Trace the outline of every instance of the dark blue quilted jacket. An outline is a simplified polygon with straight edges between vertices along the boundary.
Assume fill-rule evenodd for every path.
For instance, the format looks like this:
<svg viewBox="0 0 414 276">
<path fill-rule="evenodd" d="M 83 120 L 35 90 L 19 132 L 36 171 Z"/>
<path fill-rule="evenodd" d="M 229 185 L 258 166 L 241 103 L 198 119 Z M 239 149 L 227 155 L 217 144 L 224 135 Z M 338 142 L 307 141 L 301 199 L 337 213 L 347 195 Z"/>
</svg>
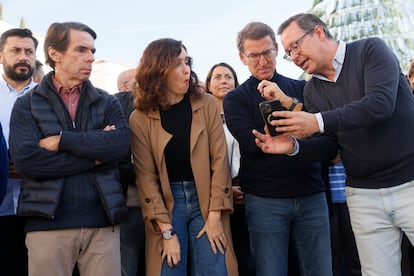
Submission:
<svg viewBox="0 0 414 276">
<path fill-rule="evenodd" d="M 79 101 L 75 120 L 72 121 L 62 100 L 55 90 L 51 80 L 53 71 L 42 80 L 40 85 L 34 88 L 32 92 L 18 99 L 12 111 L 10 135 L 10 152 L 16 168 L 24 177 L 22 183 L 18 207 L 18 215 L 28 216 L 26 231 L 86 227 L 102 227 L 119 223 L 125 218 L 126 212 L 125 200 L 122 194 L 117 164 L 117 160 L 126 154 L 129 148 L 129 129 L 117 99 L 104 91 L 94 87 L 89 81 L 84 83 Z M 52 152 L 40 147 L 38 143 L 39 139 L 61 133 L 59 152 Z M 106 125 L 116 125 L 116 130 L 111 131 L 102 131 Z M 95 160 L 99 160 L 103 164 L 96 166 Z"/>
</svg>

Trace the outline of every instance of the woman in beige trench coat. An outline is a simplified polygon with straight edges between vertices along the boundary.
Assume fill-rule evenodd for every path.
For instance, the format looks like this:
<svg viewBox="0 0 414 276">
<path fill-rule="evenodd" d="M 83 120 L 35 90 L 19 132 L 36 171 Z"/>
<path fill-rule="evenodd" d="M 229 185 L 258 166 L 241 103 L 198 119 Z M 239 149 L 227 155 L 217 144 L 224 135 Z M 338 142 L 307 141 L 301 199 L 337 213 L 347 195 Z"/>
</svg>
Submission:
<svg viewBox="0 0 414 276">
<path fill-rule="evenodd" d="M 229 215 L 232 211 L 231 179 L 227 157 L 226 142 L 218 107 L 212 96 L 199 91 L 197 75 L 191 70 L 191 59 L 187 55 L 186 49 L 179 40 L 168 39 L 160 39 L 150 43 L 145 50 L 138 66 L 136 77 L 136 109 L 131 115 L 130 119 L 132 152 L 143 215 L 146 225 L 146 263 L 147 275 L 186 275 L 188 267 L 197 275 L 238 275 L 237 264 L 232 244 L 229 220 Z"/>
</svg>

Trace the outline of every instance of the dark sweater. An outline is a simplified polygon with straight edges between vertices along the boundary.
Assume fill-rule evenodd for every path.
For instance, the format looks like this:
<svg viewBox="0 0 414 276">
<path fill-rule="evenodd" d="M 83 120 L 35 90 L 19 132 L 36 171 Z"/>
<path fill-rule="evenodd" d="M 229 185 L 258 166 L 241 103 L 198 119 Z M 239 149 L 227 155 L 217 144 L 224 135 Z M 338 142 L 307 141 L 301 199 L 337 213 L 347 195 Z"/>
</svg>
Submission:
<svg viewBox="0 0 414 276">
<path fill-rule="evenodd" d="M 285 155 L 265 154 L 256 145 L 254 141 L 254 137 L 251 131 L 255 129 L 263 132 L 264 127 L 264 123 L 259 110 L 259 103 L 265 100 L 257 90 L 257 86 L 260 81 L 251 76 L 249 79 L 240 86 L 226 95 L 223 104 L 227 125 L 230 131 L 240 144 L 241 160 L 241 164 L 239 173 L 240 183 L 244 191 L 260 196 L 267 197 L 274 197 L 287 198 L 303 196 L 313 194 L 324 190 L 325 188 L 321 177 L 320 164 L 316 162 L 312 163 L 298 155 L 293 157 Z M 279 86 L 287 95 L 298 98 L 303 103 L 303 88 L 306 81 L 299 81 L 287 78 L 276 73 L 271 81 L 276 82 Z"/>
<path fill-rule="evenodd" d="M 192 118 L 192 112 L 190 100 L 187 93 L 186 96 L 179 102 L 171 106 L 165 110 L 160 109 L 160 114 L 162 127 L 173 136 L 169 141 L 164 151 L 168 175 L 170 182 L 183 181 L 194 181 L 190 158 L 190 134 Z"/>
<path fill-rule="evenodd" d="M 342 158 L 347 174 L 347 185 L 354 187 L 367 188 L 380 188 L 398 185 L 414 179 L 414 116 L 414 99 L 405 77 L 402 73 L 397 59 L 384 42 L 377 38 L 370 38 L 347 44 L 345 58 L 342 70 L 336 83 L 313 78 L 309 81 L 305 88 L 305 106 L 309 112 L 321 112 L 324 122 L 326 131 L 337 133 Z"/>
</svg>

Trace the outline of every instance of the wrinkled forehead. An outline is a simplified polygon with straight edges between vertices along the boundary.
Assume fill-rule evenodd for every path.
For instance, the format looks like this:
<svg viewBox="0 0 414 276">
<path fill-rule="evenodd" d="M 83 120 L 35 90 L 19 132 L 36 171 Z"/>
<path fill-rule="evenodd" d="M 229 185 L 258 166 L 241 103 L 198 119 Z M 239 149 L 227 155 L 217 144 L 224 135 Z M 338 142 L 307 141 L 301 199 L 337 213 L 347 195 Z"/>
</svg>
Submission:
<svg viewBox="0 0 414 276">
<path fill-rule="evenodd" d="M 270 36 L 266 36 L 259 39 L 246 39 L 243 44 L 244 48 L 244 53 L 259 53 L 267 50 L 271 48 L 277 46 L 273 42 Z"/>
</svg>

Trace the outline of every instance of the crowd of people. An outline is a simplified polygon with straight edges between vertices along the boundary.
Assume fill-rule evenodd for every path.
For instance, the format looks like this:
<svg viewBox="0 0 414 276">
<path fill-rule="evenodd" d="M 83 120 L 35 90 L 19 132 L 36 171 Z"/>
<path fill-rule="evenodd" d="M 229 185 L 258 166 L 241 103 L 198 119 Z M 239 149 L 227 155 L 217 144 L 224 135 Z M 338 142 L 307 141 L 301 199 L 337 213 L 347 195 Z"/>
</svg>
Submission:
<svg viewBox="0 0 414 276">
<path fill-rule="evenodd" d="M 37 40 L 29 29 L 10 29 L 0 36 L 0 62 L 3 66 L 3 74 L 0 78 L 0 129 L 1 133 L 0 184 L 0 262 L 3 275 L 30 276 L 57 275 L 61 276 L 212 275 L 247 276 L 290 275 L 334 276 L 353 275 L 414 275 L 414 200 L 414 150 L 412 146 L 414 121 L 414 60 L 407 74 L 401 71 L 398 59 L 381 39 L 372 37 L 348 43 L 334 39 L 323 21 L 313 14 L 297 14 L 287 19 L 278 29 L 282 45 L 277 44 L 275 31 L 263 22 L 250 22 L 238 33 L 236 43 L 240 59 L 252 75 L 240 84 L 233 66 L 219 61 L 212 66 L 203 83 L 192 69 L 192 60 L 183 42 L 172 38 L 157 39 L 147 45 L 136 67 L 118 75 L 118 93 L 113 95 L 93 85 L 89 79 L 94 61 L 96 32 L 81 22 L 54 23 L 49 26 L 44 43 L 45 62 L 53 69 L 44 76 L 41 63 L 36 58 Z M 288 78 L 276 69 L 276 58 L 279 53 L 309 74 L 308 81 Z M 264 119 L 258 105 L 266 101 L 279 101 L 281 109 Z"/>
</svg>

